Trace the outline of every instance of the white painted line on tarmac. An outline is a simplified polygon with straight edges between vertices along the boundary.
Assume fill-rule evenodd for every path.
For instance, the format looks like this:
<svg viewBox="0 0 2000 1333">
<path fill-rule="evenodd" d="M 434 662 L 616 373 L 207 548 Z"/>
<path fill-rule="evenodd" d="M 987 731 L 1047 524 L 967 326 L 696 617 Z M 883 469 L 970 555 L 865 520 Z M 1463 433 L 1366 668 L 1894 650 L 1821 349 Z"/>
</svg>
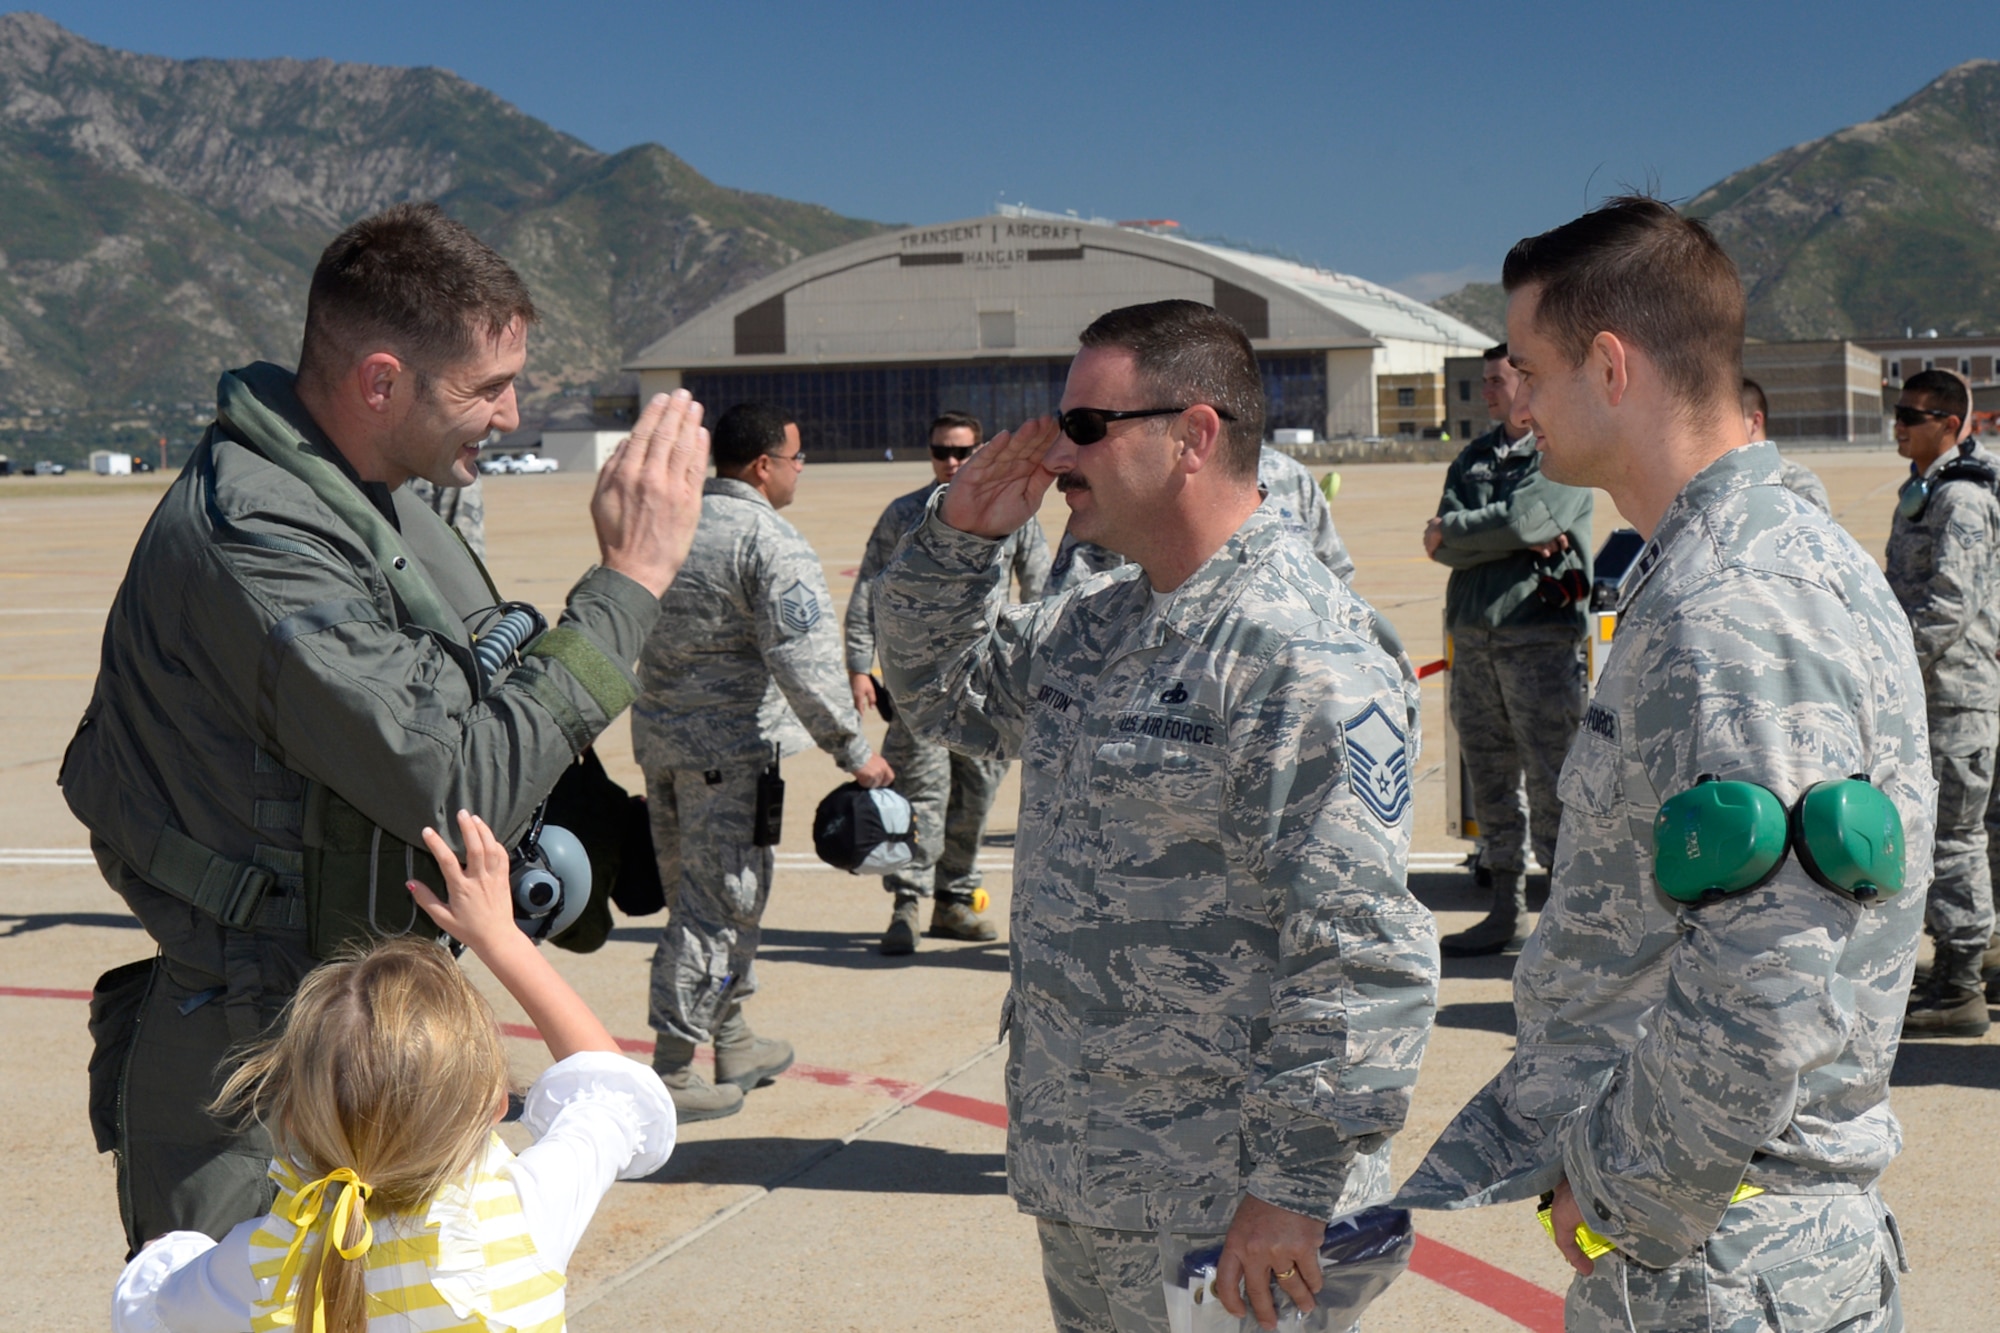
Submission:
<svg viewBox="0 0 2000 1333">
<path fill-rule="evenodd" d="M 87 848 L 0 848 L 0 865 L 95 865 L 95 858 Z"/>
</svg>

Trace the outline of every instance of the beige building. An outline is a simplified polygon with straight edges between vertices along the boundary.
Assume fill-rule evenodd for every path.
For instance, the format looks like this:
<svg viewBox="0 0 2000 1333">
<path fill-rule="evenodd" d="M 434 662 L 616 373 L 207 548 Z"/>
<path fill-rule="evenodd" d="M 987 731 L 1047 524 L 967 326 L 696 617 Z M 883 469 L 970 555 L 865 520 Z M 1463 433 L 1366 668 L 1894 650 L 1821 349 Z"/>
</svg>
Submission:
<svg viewBox="0 0 2000 1333">
<path fill-rule="evenodd" d="M 1493 425 L 1482 392 L 1484 369 L 1483 356 L 1447 357 L 1443 372 L 1444 421 L 1454 440 L 1466 442 L 1483 434 Z"/>
<path fill-rule="evenodd" d="M 1807 438 L 1845 440 L 1879 439 L 1885 435 L 1882 406 L 1884 361 L 1877 353 L 1856 342 L 1832 340 L 1746 344 L 1744 351 L 1744 374 L 1762 386 L 1770 406 L 1766 434 L 1774 440 Z"/>
<path fill-rule="evenodd" d="M 1435 438 L 1440 431 L 1450 429 L 1445 423 L 1445 383 L 1443 371 L 1378 376 L 1378 429 L 1381 434 Z"/>
<path fill-rule="evenodd" d="M 1381 420 L 1384 376 L 1429 378 L 1433 386 L 1419 396 L 1431 410 L 1440 405 L 1443 359 L 1480 351 L 1488 340 L 1475 329 L 1416 300 L 1350 275 L 1179 238 L 1170 228 L 1004 209 L 993 215 L 887 233 L 800 260 L 698 314 L 629 360 L 643 395 L 684 386 L 719 410 L 747 398 L 780 402 L 798 414 L 811 450 L 879 457 L 885 448 L 920 446 L 931 417 L 944 408 L 963 408 L 997 429 L 1055 408 L 1079 332 L 1107 309 L 1155 299 L 1186 298 L 1214 305 L 1241 322 L 1258 355 L 1269 403 L 1268 430 L 1309 430 L 1317 438 L 1362 437 L 1394 431 Z"/>
</svg>

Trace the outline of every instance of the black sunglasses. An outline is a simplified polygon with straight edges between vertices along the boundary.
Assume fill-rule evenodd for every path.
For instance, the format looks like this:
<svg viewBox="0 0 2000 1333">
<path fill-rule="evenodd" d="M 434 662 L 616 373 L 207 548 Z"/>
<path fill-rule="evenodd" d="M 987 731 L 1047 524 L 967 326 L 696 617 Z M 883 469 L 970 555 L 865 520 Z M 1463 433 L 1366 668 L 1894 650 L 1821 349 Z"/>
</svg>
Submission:
<svg viewBox="0 0 2000 1333">
<path fill-rule="evenodd" d="M 1928 409 L 1899 404 L 1893 409 L 1896 422 L 1907 427 L 1916 427 L 1925 424 L 1926 419 L 1942 420 L 1956 414 L 1940 410 Z"/>
<path fill-rule="evenodd" d="M 978 446 L 951 446 L 932 444 L 929 447 L 932 458 L 938 460 L 968 460 Z"/>
<path fill-rule="evenodd" d="M 1085 446 L 1101 441 L 1106 436 L 1109 423 L 1121 420 L 1177 415 L 1186 411 L 1188 407 L 1140 410 L 1111 410 L 1092 408 L 1074 408 L 1058 414 L 1057 421 L 1062 432 L 1074 445 Z M 1233 415 L 1219 408 L 1213 408 L 1224 421 L 1235 422 Z"/>
</svg>

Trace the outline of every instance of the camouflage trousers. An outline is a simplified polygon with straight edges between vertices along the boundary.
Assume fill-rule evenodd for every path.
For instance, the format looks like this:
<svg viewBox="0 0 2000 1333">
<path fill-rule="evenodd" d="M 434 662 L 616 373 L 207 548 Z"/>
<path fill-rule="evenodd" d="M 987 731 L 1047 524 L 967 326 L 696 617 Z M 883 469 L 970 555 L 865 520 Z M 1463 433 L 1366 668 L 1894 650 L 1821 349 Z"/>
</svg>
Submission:
<svg viewBox="0 0 2000 1333">
<path fill-rule="evenodd" d="M 773 848 L 752 845 L 758 768 L 752 764 L 721 770 L 665 770 L 647 773 L 649 817 L 669 915 L 651 969 L 650 1022 L 656 1032 L 694 1043 L 708 1042 L 719 1019 L 756 991 L 754 963 L 774 871 Z"/>
<path fill-rule="evenodd" d="M 1660 1271 L 1627 1261 L 1615 1252 L 1596 1259 L 1593 1274 L 1572 1279 L 1565 1306 L 1566 1333 L 1762 1333 L 1796 1329 L 1839 1330 L 1843 1333 L 1889 1333 L 1903 1328 L 1899 1284 L 1906 1266 L 1894 1220 L 1874 1190 L 1867 1193 L 1823 1196 L 1765 1194 L 1731 1205 L 1701 1252 Z"/>
<path fill-rule="evenodd" d="M 1452 660 L 1449 675 L 1449 707 L 1472 790 L 1474 814 L 1481 834 L 1481 866 L 1500 874 L 1521 874 L 1530 842 L 1542 867 L 1552 867 L 1561 809 L 1556 782 L 1584 710 L 1588 683 L 1583 634 L 1561 626 L 1494 630 L 1473 627 L 1452 630 Z"/>
<path fill-rule="evenodd" d="M 1081 1226 L 1049 1218 L 1037 1218 L 1044 1277 L 1056 1329 L 1061 1333 L 1166 1333 L 1169 1327 L 1163 1289 L 1158 1239 L 1154 1234 Z"/>
<path fill-rule="evenodd" d="M 967 757 L 914 735 L 899 716 L 888 728 L 882 754 L 896 773 L 895 790 L 911 802 L 916 835 L 913 860 L 884 877 L 885 890 L 929 897 L 936 893 L 967 898 L 983 881 L 975 863 L 989 812 L 1006 771 L 1006 761 Z"/>
<path fill-rule="evenodd" d="M 1997 714 L 1990 710 L 1936 710 L 1929 719 L 1932 765 L 1939 786 L 1934 851 L 1934 877 L 1925 908 L 1926 929 L 1939 944 L 1977 950 L 1984 949 L 1995 924 L 1988 826 L 1994 774 Z"/>
</svg>

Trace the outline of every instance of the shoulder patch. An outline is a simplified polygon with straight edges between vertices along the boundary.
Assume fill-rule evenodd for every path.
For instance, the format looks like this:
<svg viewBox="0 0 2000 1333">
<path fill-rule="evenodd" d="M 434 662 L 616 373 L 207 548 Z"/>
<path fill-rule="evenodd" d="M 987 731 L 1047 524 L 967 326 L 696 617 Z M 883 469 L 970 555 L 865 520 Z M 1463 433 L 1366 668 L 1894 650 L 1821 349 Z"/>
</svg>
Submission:
<svg viewBox="0 0 2000 1333">
<path fill-rule="evenodd" d="M 1406 733 L 1375 703 L 1370 703 L 1365 709 L 1342 724 L 1348 759 L 1348 782 L 1360 801 L 1386 825 L 1399 824 L 1409 811 L 1413 799 Z"/>
<path fill-rule="evenodd" d="M 783 621 L 787 627 L 798 633 L 809 632 L 819 621 L 824 611 L 816 591 L 802 580 L 797 580 L 780 594 L 780 609 Z"/>
</svg>

